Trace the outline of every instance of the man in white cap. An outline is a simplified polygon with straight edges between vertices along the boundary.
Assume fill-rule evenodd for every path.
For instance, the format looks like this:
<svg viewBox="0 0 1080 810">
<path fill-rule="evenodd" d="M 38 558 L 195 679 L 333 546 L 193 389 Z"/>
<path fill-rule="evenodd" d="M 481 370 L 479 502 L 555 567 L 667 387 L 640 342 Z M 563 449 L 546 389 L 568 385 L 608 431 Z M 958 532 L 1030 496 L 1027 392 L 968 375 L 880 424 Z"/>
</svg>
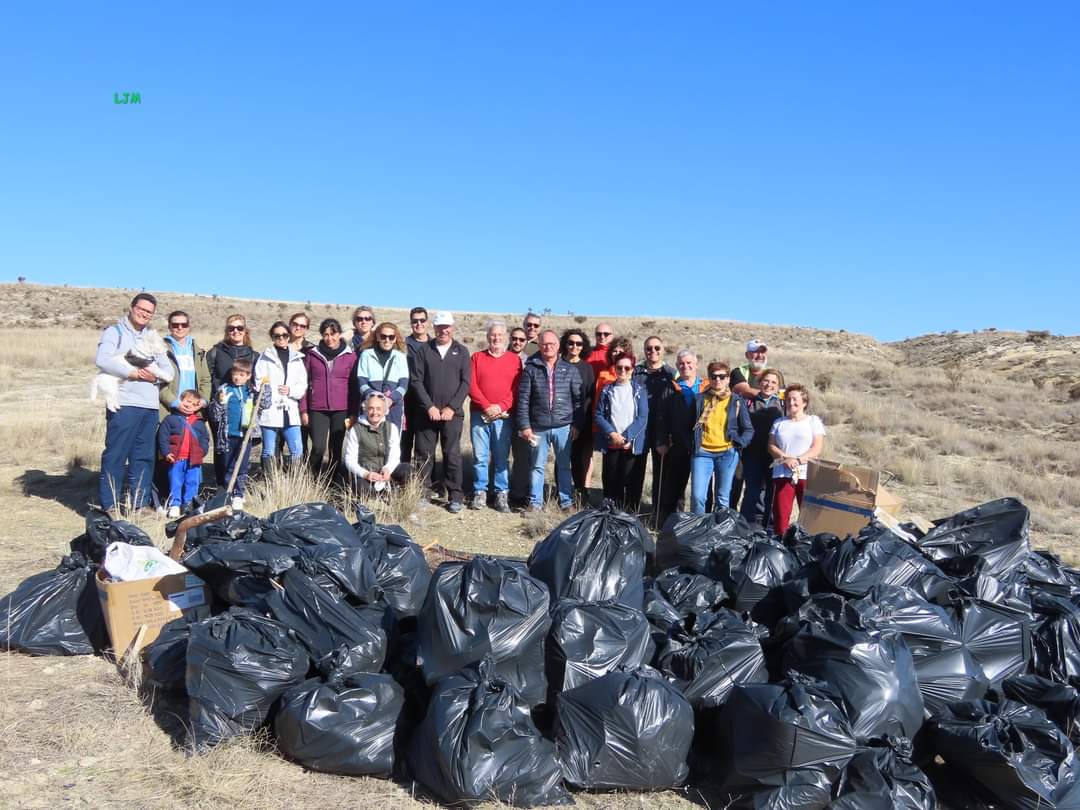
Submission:
<svg viewBox="0 0 1080 810">
<path fill-rule="evenodd" d="M 757 339 L 753 339 L 747 342 L 745 356 L 748 362 L 741 365 L 731 371 L 730 380 L 731 392 L 747 399 L 752 399 L 760 393 L 759 381 L 763 372 L 769 367 L 767 354 L 768 348 L 764 341 Z M 784 386 L 783 375 L 777 370 L 773 368 L 780 376 L 781 390 Z"/>
<path fill-rule="evenodd" d="M 434 317 L 435 338 L 416 351 L 409 387 L 415 392 L 419 408 L 419 415 L 414 445 L 415 467 L 433 492 L 445 487 L 448 500 L 447 509 L 454 514 L 463 509 L 462 472 L 460 441 L 463 425 L 463 405 L 470 388 L 471 368 L 469 351 L 453 338 L 454 320 L 452 313 L 440 310 Z M 444 469 L 441 484 L 433 471 L 436 444 L 441 444 Z"/>
</svg>

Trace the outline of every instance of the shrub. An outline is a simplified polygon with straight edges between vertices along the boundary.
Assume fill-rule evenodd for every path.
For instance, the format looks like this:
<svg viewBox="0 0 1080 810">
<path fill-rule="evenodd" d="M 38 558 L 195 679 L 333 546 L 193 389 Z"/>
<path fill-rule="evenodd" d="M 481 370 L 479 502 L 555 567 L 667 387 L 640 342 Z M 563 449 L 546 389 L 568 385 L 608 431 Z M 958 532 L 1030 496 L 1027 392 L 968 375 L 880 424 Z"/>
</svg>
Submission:
<svg viewBox="0 0 1080 810">
<path fill-rule="evenodd" d="M 825 372 L 824 373 L 820 373 L 814 377 L 814 388 L 823 392 L 829 390 L 833 382 L 831 373 Z"/>
<path fill-rule="evenodd" d="M 1068 389 L 1068 393 L 1070 400 L 1075 401 L 1080 400 L 1080 383 L 1074 385 Z"/>
<path fill-rule="evenodd" d="M 573 318 L 575 323 L 580 324 L 584 324 L 588 320 L 587 316 L 582 315 L 578 315 Z"/>
</svg>

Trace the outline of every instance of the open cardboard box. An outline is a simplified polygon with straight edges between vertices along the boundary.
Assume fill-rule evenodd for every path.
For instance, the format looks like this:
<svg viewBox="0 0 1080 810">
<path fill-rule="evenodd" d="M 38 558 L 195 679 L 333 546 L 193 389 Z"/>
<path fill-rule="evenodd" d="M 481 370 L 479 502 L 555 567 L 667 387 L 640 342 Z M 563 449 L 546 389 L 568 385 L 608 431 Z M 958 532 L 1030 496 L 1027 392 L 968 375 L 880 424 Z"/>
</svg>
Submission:
<svg viewBox="0 0 1080 810">
<path fill-rule="evenodd" d="M 182 573 L 139 580 L 110 582 L 100 579 L 101 571 L 96 581 L 101 606 L 116 658 L 120 661 L 128 652 L 136 652 L 157 638 L 163 625 L 193 608 L 209 603 L 209 593 L 202 579 L 192 574 Z M 145 630 L 140 634 L 140 628 L 144 626 Z"/>
<path fill-rule="evenodd" d="M 903 501 L 887 491 L 880 483 L 880 472 L 874 469 L 824 460 L 810 460 L 805 491 L 798 522 L 805 530 L 813 534 L 827 532 L 835 534 L 841 538 L 858 533 L 876 515 L 885 515 L 896 518 Z"/>
</svg>

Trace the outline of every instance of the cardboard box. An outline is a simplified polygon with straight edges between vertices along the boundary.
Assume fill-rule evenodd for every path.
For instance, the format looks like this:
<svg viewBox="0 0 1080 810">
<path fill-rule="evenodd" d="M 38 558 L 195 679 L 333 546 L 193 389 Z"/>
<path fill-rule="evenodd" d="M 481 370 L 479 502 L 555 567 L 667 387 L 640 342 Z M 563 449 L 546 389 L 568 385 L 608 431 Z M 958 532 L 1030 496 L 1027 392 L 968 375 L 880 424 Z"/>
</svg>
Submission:
<svg viewBox="0 0 1080 810">
<path fill-rule="evenodd" d="M 195 607 L 209 603 L 209 591 L 201 578 L 192 574 L 182 573 L 153 578 L 122 582 L 109 582 L 96 579 L 100 603 L 114 651 L 118 659 L 127 653 L 141 626 L 147 625 L 135 652 L 156 639 L 163 625 Z"/>
<path fill-rule="evenodd" d="M 895 518 L 902 504 L 900 499 L 886 491 L 880 483 L 880 472 L 873 469 L 823 460 L 810 460 L 805 491 L 798 522 L 809 533 L 830 532 L 842 538 L 855 534 L 870 523 L 871 518 L 880 512 Z"/>
</svg>

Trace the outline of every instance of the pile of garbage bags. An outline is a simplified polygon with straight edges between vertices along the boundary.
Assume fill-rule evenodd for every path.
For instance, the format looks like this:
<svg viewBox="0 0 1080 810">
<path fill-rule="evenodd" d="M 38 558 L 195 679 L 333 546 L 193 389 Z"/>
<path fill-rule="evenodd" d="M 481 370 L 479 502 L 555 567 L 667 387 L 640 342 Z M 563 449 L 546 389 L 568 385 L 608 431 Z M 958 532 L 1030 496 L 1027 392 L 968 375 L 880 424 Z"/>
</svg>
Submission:
<svg viewBox="0 0 1080 810">
<path fill-rule="evenodd" d="M 146 677 L 158 688 L 187 694 L 192 752 L 269 727 L 283 756 L 315 771 L 408 780 L 429 797 L 452 805 L 496 799 L 517 806 L 572 804 L 574 790 L 663 790 L 695 785 L 725 806 L 747 808 L 935 808 L 1080 808 L 1080 573 L 1030 546 L 1028 509 L 1016 499 L 1002 499 L 938 520 L 928 531 L 906 523 L 897 530 L 872 522 L 856 536 L 809 535 L 795 525 L 783 537 L 771 536 L 731 511 L 672 515 L 655 540 L 636 518 L 608 507 L 577 512 L 537 544 L 526 562 L 484 556 L 444 562 L 431 573 L 421 549 L 401 527 L 377 525 L 368 513 L 353 523 L 327 504 L 301 504 L 260 519 L 242 514 L 189 532 L 182 564 L 209 585 L 212 602 L 167 624 L 145 652 Z M 94 653 L 108 646 L 92 581 L 110 543 L 149 544 L 136 528 L 96 512 L 57 569 L 30 577 L 0 602 L 0 647 L 37 655 Z"/>
</svg>

